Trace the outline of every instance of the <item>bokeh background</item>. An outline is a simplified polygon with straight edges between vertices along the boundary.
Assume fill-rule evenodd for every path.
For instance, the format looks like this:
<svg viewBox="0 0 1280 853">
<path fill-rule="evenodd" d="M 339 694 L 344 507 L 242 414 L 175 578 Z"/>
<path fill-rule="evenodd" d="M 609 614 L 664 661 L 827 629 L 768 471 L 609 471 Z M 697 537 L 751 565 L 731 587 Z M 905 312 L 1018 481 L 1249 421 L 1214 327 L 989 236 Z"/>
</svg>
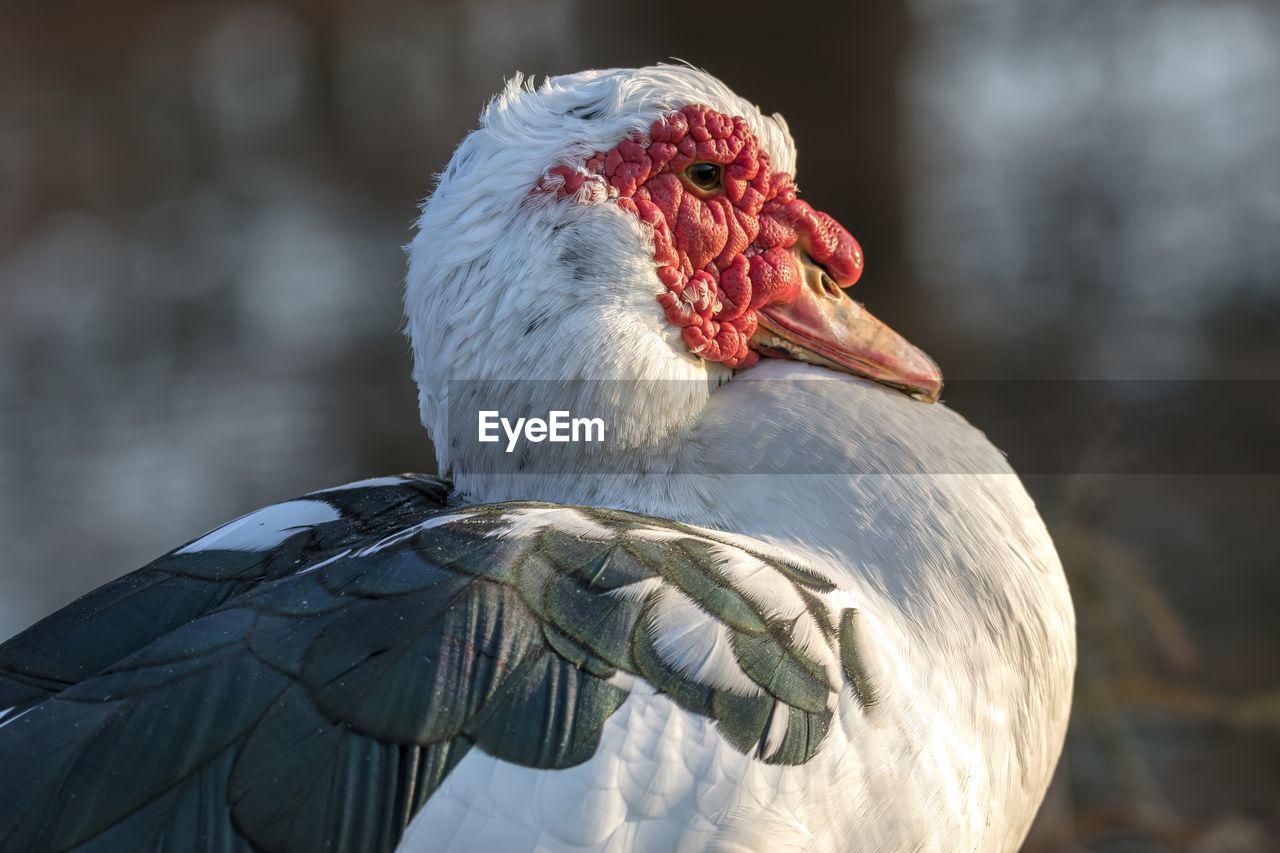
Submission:
<svg viewBox="0 0 1280 853">
<path fill-rule="evenodd" d="M 852 228 L 870 261 L 858 295 L 937 358 L 952 381 L 951 403 L 1008 445 L 1026 433 L 981 411 L 1005 380 L 1132 380 L 1126 393 L 1186 401 L 1178 417 L 1232 423 L 1234 400 L 1253 404 L 1229 437 L 1201 429 L 1200 446 L 1229 442 L 1245 466 L 1120 470 L 1065 460 L 1028 478 L 1063 554 L 1079 609 L 1081 660 L 1072 728 L 1058 778 L 1026 849 L 1034 851 L 1280 850 L 1279 468 L 1275 466 L 1280 319 L 1280 3 L 1230 0 L 934 0 L 706 5 L 657 0 L 617 7 L 576 0 L 229 2 L 7 0 L 0 8 L 0 639 L 85 591 L 244 511 L 318 487 L 380 473 L 431 469 L 433 456 L 417 417 L 400 322 L 401 249 L 419 201 L 488 96 L 514 71 L 543 74 L 682 58 L 707 68 L 768 109 L 786 113 L 801 150 L 799 179 L 809 199 Z M 1248 393 L 1205 398 L 1194 389 L 1229 379 Z M 1150 418 L 1136 442 L 1158 441 L 1162 418 Z M 966 409 L 965 381 L 985 388 Z"/>
</svg>

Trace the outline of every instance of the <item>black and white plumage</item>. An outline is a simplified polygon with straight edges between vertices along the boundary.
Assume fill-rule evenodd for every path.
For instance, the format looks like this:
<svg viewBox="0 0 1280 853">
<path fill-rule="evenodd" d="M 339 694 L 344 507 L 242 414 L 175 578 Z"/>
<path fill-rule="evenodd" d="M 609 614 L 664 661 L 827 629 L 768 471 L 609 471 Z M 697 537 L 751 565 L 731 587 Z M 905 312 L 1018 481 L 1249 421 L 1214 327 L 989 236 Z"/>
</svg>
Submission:
<svg viewBox="0 0 1280 853">
<path fill-rule="evenodd" d="M 871 702 L 858 659 L 855 610 L 833 615 L 814 594 L 832 591 L 826 579 L 678 523 L 616 511 L 523 502 L 448 509 L 449 485 L 432 477 L 404 476 L 318 493 L 256 512 L 171 553 L 64 609 L 4 646 L 0 661 L 0 703 L 5 709 L 0 798 L 16 819 L 0 831 L 2 849 L 192 849 L 381 850 L 393 847 L 415 813 L 471 748 L 525 767 L 555 769 L 579 765 L 595 753 L 604 724 L 642 679 L 686 709 L 714 721 L 737 749 L 769 764 L 804 764 L 819 747 L 831 723 L 829 699 L 847 681 Z M 722 632 L 747 681 L 728 685 L 681 671 L 664 659 L 666 635 L 652 614 L 676 594 L 702 602 L 690 631 Z M 821 651 L 793 646 L 767 606 L 749 595 L 759 580 L 734 583 L 743 562 L 794 589 L 822 641 Z"/>
<path fill-rule="evenodd" d="M 411 255 L 406 304 L 423 416 L 451 482 L 405 475 L 319 492 L 250 514 L 83 598 L 0 647 L 0 850 L 956 850 L 1015 850 L 1027 830 L 1062 748 L 1074 670 L 1074 619 L 1060 564 L 1034 505 L 998 450 L 958 415 L 881 386 L 803 363 L 771 361 L 739 373 L 692 356 L 657 308 L 652 235 L 603 193 L 567 200 L 529 196 L 548 167 L 580 158 L 690 102 L 746 118 L 775 164 L 791 170 L 796 156 L 784 126 L 694 69 L 662 67 L 557 77 L 535 91 L 513 83 L 462 146 L 425 207 Z M 536 473 L 499 473 L 448 434 L 449 411 L 472 380 L 511 380 L 503 408 L 537 412 L 531 380 L 569 383 L 584 379 L 641 381 L 645 394 L 618 394 L 605 383 L 575 385 L 576 402 L 625 432 L 625 450 L 603 474 L 567 448 L 551 446 Z"/>
</svg>

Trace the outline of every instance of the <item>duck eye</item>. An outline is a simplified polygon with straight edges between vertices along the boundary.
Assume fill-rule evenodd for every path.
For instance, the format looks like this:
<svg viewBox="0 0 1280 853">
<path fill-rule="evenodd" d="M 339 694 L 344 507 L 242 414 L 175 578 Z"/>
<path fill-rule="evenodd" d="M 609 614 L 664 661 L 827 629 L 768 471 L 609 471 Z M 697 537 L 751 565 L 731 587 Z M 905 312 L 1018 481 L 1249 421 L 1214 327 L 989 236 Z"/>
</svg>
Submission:
<svg viewBox="0 0 1280 853">
<path fill-rule="evenodd" d="M 692 186 L 705 192 L 709 192 L 719 189 L 721 185 L 722 167 L 713 163 L 701 162 L 690 165 L 685 171 L 686 178 Z"/>
</svg>

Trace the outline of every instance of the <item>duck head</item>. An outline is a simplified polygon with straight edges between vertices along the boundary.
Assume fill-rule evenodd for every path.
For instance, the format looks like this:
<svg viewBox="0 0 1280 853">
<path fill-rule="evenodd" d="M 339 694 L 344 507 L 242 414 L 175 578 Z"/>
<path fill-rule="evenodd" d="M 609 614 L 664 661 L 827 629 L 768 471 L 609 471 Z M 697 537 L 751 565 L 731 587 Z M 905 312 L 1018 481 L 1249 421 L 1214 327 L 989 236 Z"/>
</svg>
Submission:
<svg viewBox="0 0 1280 853">
<path fill-rule="evenodd" d="M 442 447 L 450 383 L 469 380 L 694 380 L 671 385 L 672 400 L 646 400 L 643 416 L 629 419 L 636 443 L 662 438 L 694 418 L 712 390 L 765 356 L 794 359 L 876 380 L 932 403 L 943 382 L 936 364 L 846 294 L 864 270 L 861 248 L 844 227 L 800 198 L 795 182 L 795 146 L 780 115 L 766 116 L 713 77 L 694 68 L 663 65 L 556 76 L 535 87 L 517 77 L 483 110 L 478 128 L 461 143 L 425 204 L 410 249 L 405 308 L 424 423 L 435 437 L 442 471 L 450 465 L 448 449 Z"/>
</svg>

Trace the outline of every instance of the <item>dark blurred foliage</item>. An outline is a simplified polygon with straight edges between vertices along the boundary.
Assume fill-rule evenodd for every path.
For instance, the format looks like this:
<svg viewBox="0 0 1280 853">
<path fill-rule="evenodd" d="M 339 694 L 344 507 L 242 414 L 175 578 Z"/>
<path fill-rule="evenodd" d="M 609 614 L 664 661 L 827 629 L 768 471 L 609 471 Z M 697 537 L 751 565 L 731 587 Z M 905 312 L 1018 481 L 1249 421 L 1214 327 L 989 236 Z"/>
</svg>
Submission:
<svg viewBox="0 0 1280 853">
<path fill-rule="evenodd" d="M 707 68 L 768 109 L 785 112 L 801 148 L 799 178 L 808 198 L 850 226 L 870 260 L 858 295 L 960 379 L 1251 380 L 1271 400 L 1280 368 L 1280 4 L 1226 0 L 938 0 L 699 6 L 662 0 L 615 8 L 573 0 L 440 2 L 9 2 L 0 7 L 0 636 L 5 637 L 84 591 L 243 511 L 311 489 L 372 474 L 432 467 L 398 330 L 402 251 L 419 201 L 484 102 L 514 70 L 543 74 L 680 57 Z M 1079 609 L 1081 657 L 1075 716 L 1062 766 L 1028 850 L 1263 851 L 1280 845 L 1280 660 L 1277 656 L 1279 482 L 1273 469 L 1254 474 L 1029 476 L 1064 557 Z M 949 402 L 1001 440 L 984 400 L 957 383 Z M 1274 430 L 1242 432 L 1271 454 Z M 1158 396 L 1178 395 L 1177 381 L 1154 384 Z"/>
</svg>

